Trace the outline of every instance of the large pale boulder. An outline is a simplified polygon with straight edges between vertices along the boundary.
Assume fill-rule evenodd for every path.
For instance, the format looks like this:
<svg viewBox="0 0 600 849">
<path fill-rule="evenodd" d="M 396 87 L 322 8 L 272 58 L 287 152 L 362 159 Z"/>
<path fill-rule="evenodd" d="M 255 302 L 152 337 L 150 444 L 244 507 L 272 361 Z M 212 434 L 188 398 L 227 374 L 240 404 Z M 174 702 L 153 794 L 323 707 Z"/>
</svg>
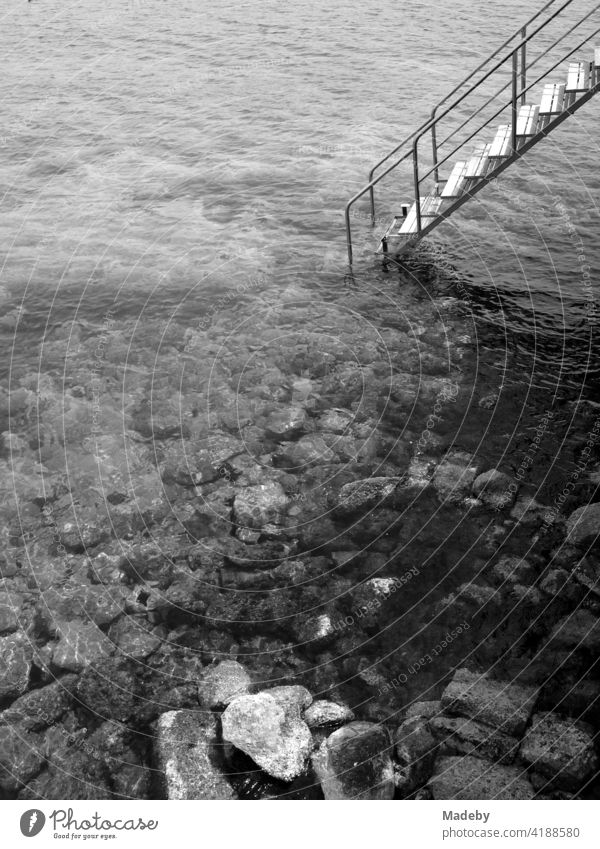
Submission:
<svg viewBox="0 0 600 849">
<path fill-rule="evenodd" d="M 310 731 L 300 712 L 300 702 L 289 693 L 279 696 L 270 690 L 256 694 L 240 696 L 228 705 L 222 716 L 223 739 L 245 753 L 270 775 L 283 781 L 291 782 L 304 771 L 312 746 L 312 739 Z"/>
</svg>

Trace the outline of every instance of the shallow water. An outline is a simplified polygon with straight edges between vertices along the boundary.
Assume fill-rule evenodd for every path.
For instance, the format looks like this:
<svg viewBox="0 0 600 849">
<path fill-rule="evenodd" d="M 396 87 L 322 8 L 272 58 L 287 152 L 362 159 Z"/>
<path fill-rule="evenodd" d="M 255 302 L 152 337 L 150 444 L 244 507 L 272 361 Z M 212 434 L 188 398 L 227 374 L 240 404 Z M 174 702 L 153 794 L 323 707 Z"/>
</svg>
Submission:
<svg viewBox="0 0 600 849">
<path fill-rule="evenodd" d="M 572 474 L 597 415 L 598 345 L 581 267 L 592 268 L 592 296 L 598 296 L 597 102 L 591 103 L 441 229 L 403 267 L 384 270 L 371 253 L 377 241 L 364 219 L 356 218 L 357 258 L 353 279 L 346 274 L 343 204 L 365 181 L 370 166 L 427 116 L 429 107 L 539 4 L 496 3 L 493 28 L 487 28 L 488 6 L 447 0 L 437 4 L 356 2 L 332 7 L 302 0 L 291 5 L 255 0 L 209 9 L 191 0 L 173 5 L 162 0 L 6 1 L 0 16 L 0 100 L 7 116 L 0 146 L 0 196 L 2 388 L 20 392 L 12 416 L 2 407 L 5 541 L 16 548 L 24 545 L 16 526 L 39 521 L 23 506 L 60 500 L 65 476 L 84 524 L 99 506 L 94 499 L 128 470 L 147 536 L 158 540 L 188 528 L 193 494 L 157 477 L 175 454 L 182 463 L 195 440 L 226 431 L 243 441 L 247 465 L 235 470 L 246 484 L 262 471 L 283 476 L 302 508 L 296 514 L 304 555 L 337 552 L 332 540 L 311 543 L 309 522 L 329 520 L 328 496 L 353 476 L 402 475 L 420 454 L 437 463 L 451 447 L 476 456 L 480 470 L 497 467 L 513 476 L 531 455 L 521 490 L 552 506 Z M 364 526 L 334 527 L 343 546 L 377 553 L 356 568 L 335 570 L 298 595 L 283 578 L 280 588 L 297 614 L 328 607 L 352 618 L 356 584 L 382 572 L 398 577 L 417 566 L 424 575 L 387 606 L 377 626 L 358 631 L 345 627 L 336 648 L 291 661 L 285 653 L 291 631 L 280 623 L 274 637 L 269 619 L 290 616 L 288 607 L 257 608 L 270 642 L 234 627 L 235 639 L 210 637 L 207 653 L 235 653 L 272 680 L 288 679 L 294 666 L 316 692 L 338 686 L 355 709 L 394 716 L 411 699 L 433 693 L 455 663 L 497 661 L 505 648 L 486 649 L 485 626 L 475 626 L 436 662 L 430 662 L 381 705 L 369 705 L 385 681 L 422 659 L 457 620 L 438 605 L 462 583 L 480 578 L 501 553 L 543 558 L 531 531 L 491 513 L 441 503 L 429 493 Z M 299 468 L 287 465 L 263 430 L 269 413 L 291 403 L 305 404 L 313 431 L 328 408 L 347 408 L 352 414 L 352 442 L 331 437 L 335 460 Z M 218 513 L 234 496 L 210 492 L 217 552 L 231 540 L 232 527 Z M 217 605 L 202 614 L 212 622 L 249 613 L 234 591 L 225 612 Z M 583 474 L 561 511 L 594 497 L 596 483 Z M 433 427 L 427 424 L 446 380 L 460 389 Z M 382 217 L 411 192 L 394 184 L 378 194 Z M 549 409 L 555 413 L 533 457 L 531 441 Z M 174 627 L 166 642 L 197 645 Z M 168 433 L 153 439 L 149 409 Z M 600 458 L 595 448 L 587 472 Z M 415 447 L 425 433 L 426 451 Z"/>
</svg>

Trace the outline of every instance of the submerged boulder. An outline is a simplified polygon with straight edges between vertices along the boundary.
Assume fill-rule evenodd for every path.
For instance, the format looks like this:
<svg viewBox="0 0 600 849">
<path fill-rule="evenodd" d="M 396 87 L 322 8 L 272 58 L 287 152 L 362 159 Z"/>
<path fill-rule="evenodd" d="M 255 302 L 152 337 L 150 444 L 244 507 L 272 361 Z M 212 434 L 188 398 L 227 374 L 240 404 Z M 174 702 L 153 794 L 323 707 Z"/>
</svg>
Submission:
<svg viewBox="0 0 600 849">
<path fill-rule="evenodd" d="M 369 722 L 353 722 L 332 733 L 322 744 L 313 757 L 313 768 L 320 781 L 325 799 L 392 799 L 395 791 L 394 780 L 394 772 L 391 757 L 391 745 L 388 733 L 383 727 Z"/>
<path fill-rule="evenodd" d="M 600 503 L 595 503 L 586 505 L 577 509 L 571 513 L 566 523 L 567 541 L 572 545 L 584 547 L 589 546 L 595 543 L 600 532 Z"/>
<path fill-rule="evenodd" d="M 373 508 L 386 505 L 400 482 L 400 478 L 376 477 L 352 482 L 345 485 L 340 490 L 335 508 L 336 515 L 344 516 L 367 511 Z"/>
<path fill-rule="evenodd" d="M 466 717 L 500 730 L 509 735 L 521 735 L 533 710 L 537 692 L 535 688 L 505 681 L 493 680 L 482 674 L 472 672 L 466 669 L 459 669 L 442 695 L 442 707 L 447 713 Z"/>
<path fill-rule="evenodd" d="M 592 728 L 586 724 L 563 719 L 552 713 L 535 714 L 523 741 L 520 752 L 521 757 L 533 771 L 544 777 L 550 785 L 569 790 L 577 790 L 596 773 L 600 764 L 594 749 L 594 738 Z"/>
<path fill-rule="evenodd" d="M 33 657 L 33 646 L 25 635 L 20 632 L 0 639 L 0 701 L 21 696 L 28 689 Z"/>
<path fill-rule="evenodd" d="M 428 784 L 433 799 L 440 800 L 526 800 L 533 799 L 535 792 L 522 769 L 512 766 L 500 766 L 472 756 L 454 756 L 438 758 L 435 774 Z"/>
<path fill-rule="evenodd" d="M 261 528 L 271 522 L 277 523 L 290 501 L 280 484 L 274 481 L 270 481 L 266 483 L 244 488 L 234 497 L 233 508 L 234 519 L 237 525 L 247 528 Z"/>
<path fill-rule="evenodd" d="M 222 716 L 223 739 L 242 751 L 270 775 L 283 781 L 291 782 L 304 771 L 312 746 L 312 739 L 309 728 L 301 716 L 299 702 L 294 699 L 278 698 L 270 690 L 253 695 L 240 696 L 228 705 Z"/>
<path fill-rule="evenodd" d="M 162 776 L 164 798 L 171 800 L 217 800 L 234 798 L 234 792 L 225 775 L 224 771 L 218 767 L 220 748 L 217 738 L 217 721 L 212 715 L 199 712 L 182 710 L 163 713 L 158 719 L 155 743 L 155 759 L 157 767 Z"/>
<path fill-rule="evenodd" d="M 233 660 L 225 660 L 215 666 L 209 668 L 202 673 L 198 688 L 200 704 L 210 709 L 222 709 L 226 707 L 236 698 L 249 692 L 252 682 L 250 677 L 242 665 Z"/>
</svg>

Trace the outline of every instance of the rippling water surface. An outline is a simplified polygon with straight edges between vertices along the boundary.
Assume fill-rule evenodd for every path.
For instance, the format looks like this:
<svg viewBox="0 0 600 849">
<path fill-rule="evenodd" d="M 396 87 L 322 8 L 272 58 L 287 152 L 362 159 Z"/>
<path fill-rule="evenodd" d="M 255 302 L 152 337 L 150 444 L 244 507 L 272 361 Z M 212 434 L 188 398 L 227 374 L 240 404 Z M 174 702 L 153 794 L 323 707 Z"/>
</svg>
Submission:
<svg viewBox="0 0 600 849">
<path fill-rule="evenodd" d="M 433 366 L 423 357 L 421 377 L 460 379 L 465 401 L 447 412 L 437 451 L 455 445 L 516 471 L 547 408 L 556 414 L 529 474 L 535 494 L 548 504 L 564 485 L 593 420 L 598 402 L 598 345 L 586 307 L 599 292 L 597 101 L 592 101 L 498 181 L 502 188 L 483 191 L 399 268 L 383 269 L 372 253 L 377 242 L 359 204 L 355 227 L 357 256 L 353 279 L 347 276 L 343 219 L 344 202 L 365 183 L 370 166 L 427 116 L 430 107 L 538 6 L 539 0 L 501 0 L 493 6 L 459 0 L 434 2 L 354 0 L 344 3 L 266 0 L 212 4 L 188 0 L 4 0 L 0 16 L 0 101 L 4 117 L 0 133 L 0 333 L 3 386 L 35 388 L 28 375 L 46 371 L 61 380 L 67 348 L 70 399 L 81 397 L 90 378 L 77 373 L 78 344 L 103 332 L 108 317 L 114 334 L 109 369 L 127 370 L 131 404 L 140 399 L 145 379 L 163 380 L 162 357 L 195 353 L 197 370 L 224 351 L 220 365 L 241 383 L 249 361 L 234 363 L 238 336 L 245 357 L 261 351 L 261 368 L 282 367 L 281 399 L 299 392 L 297 381 L 314 379 L 315 373 L 284 374 L 285 345 L 317 347 L 319 337 L 337 359 L 362 361 L 373 363 L 372 346 L 392 336 L 397 367 L 419 355 L 422 338 L 438 356 Z M 438 528 L 436 569 L 443 578 L 451 557 L 463 564 L 469 530 L 452 518 Z M 410 185 L 392 181 L 378 195 L 382 217 L 410 196 Z M 235 393 L 223 383 L 214 402 L 227 407 Z M 412 424 L 411 446 L 427 419 L 427 405 L 420 422 Z M 388 427 L 402 433 L 408 421 L 400 417 Z M 583 266 L 591 268 L 591 293 L 582 276 Z M 332 350 L 346 345 L 347 357 Z"/>
</svg>

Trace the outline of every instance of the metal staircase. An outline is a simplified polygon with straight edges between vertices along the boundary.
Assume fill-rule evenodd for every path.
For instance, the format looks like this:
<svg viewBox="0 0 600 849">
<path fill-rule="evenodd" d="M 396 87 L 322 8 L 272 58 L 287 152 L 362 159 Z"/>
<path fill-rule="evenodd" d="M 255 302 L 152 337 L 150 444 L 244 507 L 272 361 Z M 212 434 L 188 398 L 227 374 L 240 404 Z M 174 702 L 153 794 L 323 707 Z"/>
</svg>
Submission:
<svg viewBox="0 0 600 849">
<path fill-rule="evenodd" d="M 371 169 L 368 183 L 346 204 L 345 215 L 348 258 L 352 266 L 353 250 L 351 221 L 354 203 L 369 194 L 371 224 L 376 222 L 374 187 L 398 168 L 411 171 L 406 178 L 412 183 L 413 205 L 403 204 L 402 214 L 396 215 L 380 238 L 378 252 L 399 256 L 412 247 L 586 103 L 600 90 L 600 47 L 584 60 L 573 58 L 600 33 L 600 5 L 568 0 L 557 6 L 557 0 L 550 0 L 466 78 L 433 108 L 429 119 Z M 376 176 L 376 172 L 397 154 L 397 159 Z M 550 74 L 555 75 L 564 82 L 548 81 Z M 497 120 L 502 121 L 493 133 L 492 128 Z"/>
</svg>

